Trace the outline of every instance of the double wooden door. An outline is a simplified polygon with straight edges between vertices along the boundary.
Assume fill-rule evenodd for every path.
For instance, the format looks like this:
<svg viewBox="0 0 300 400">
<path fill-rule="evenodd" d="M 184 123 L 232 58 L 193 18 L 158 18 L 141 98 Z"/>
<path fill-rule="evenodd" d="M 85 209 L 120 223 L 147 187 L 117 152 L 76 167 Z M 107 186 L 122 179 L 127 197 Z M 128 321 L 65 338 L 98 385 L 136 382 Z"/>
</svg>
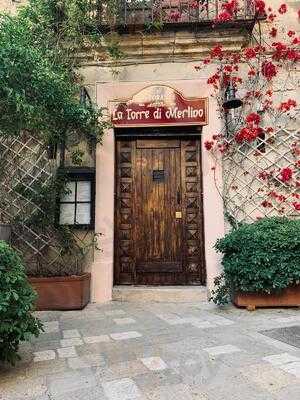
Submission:
<svg viewBox="0 0 300 400">
<path fill-rule="evenodd" d="M 115 284 L 167 285 L 205 284 L 205 271 L 202 220 L 202 201 L 200 149 L 200 140 L 194 139 L 189 140 L 169 139 L 117 139 L 116 164 L 117 174 L 116 178 L 115 255 Z"/>
</svg>

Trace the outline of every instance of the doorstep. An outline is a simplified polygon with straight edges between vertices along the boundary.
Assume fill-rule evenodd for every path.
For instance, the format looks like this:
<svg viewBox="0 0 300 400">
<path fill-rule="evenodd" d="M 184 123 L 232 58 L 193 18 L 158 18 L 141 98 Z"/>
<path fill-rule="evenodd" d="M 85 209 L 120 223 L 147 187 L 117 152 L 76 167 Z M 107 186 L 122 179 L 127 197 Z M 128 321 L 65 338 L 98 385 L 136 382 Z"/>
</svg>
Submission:
<svg viewBox="0 0 300 400">
<path fill-rule="evenodd" d="M 207 302 L 207 286 L 134 286 L 118 285 L 113 287 L 112 297 L 113 301 L 138 302 L 176 302 L 180 303 L 197 302 Z"/>
</svg>

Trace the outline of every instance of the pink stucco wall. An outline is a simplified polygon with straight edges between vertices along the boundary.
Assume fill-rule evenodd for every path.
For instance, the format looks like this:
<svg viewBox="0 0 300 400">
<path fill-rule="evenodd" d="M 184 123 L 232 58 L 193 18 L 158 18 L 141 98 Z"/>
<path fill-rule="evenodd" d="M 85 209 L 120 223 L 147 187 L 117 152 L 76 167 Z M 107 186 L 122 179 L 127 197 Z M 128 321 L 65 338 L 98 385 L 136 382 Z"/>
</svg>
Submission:
<svg viewBox="0 0 300 400">
<path fill-rule="evenodd" d="M 114 173 L 115 163 L 114 156 L 115 152 L 114 133 L 113 129 L 109 129 L 104 136 L 102 145 L 98 145 L 96 157 L 96 232 L 102 234 L 99 243 L 102 250 L 95 253 L 95 258 L 92 268 L 92 301 L 102 302 L 111 300 L 113 283 L 114 225 Z M 98 83 L 96 93 L 97 104 L 101 107 L 108 107 L 111 100 L 129 98 L 135 93 L 152 84 L 157 85 L 161 84 L 168 85 L 179 91 L 186 97 L 209 97 L 209 124 L 203 127 L 203 137 L 202 144 L 219 130 L 220 121 L 217 114 L 215 99 L 211 97 L 205 78 L 196 80 L 187 80 L 144 82 L 130 82 Z M 204 219 L 205 251 L 208 289 L 212 288 L 213 280 L 220 270 L 220 258 L 213 249 L 216 239 L 224 234 L 224 224 L 222 200 L 216 189 L 214 181 L 212 167 L 214 163 L 208 152 L 202 149 L 203 192 L 204 208 Z M 216 175 L 219 186 L 221 186 L 221 172 L 218 168 Z"/>
</svg>

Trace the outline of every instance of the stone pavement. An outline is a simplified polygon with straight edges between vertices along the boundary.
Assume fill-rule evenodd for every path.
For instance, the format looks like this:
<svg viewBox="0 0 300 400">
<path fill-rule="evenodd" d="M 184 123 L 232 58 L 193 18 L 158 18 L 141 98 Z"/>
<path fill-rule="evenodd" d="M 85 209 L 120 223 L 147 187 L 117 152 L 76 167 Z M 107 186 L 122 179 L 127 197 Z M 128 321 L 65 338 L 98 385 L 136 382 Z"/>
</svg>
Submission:
<svg viewBox="0 0 300 400">
<path fill-rule="evenodd" d="M 84 311 L 60 312 L 42 312 L 36 313 L 45 323 L 45 333 L 31 343 L 21 345 L 22 361 L 14 368 L 0 368 L 0 400 L 7 400 L 207 400 L 300 400 L 300 354 L 299 341 L 290 339 L 288 327 L 292 327 L 290 332 L 292 337 L 299 334 L 300 309 L 258 310 L 252 313 L 231 307 L 220 309 L 208 303 L 181 304 L 169 303 L 123 303 L 113 302 L 105 305 L 90 304 Z"/>
</svg>

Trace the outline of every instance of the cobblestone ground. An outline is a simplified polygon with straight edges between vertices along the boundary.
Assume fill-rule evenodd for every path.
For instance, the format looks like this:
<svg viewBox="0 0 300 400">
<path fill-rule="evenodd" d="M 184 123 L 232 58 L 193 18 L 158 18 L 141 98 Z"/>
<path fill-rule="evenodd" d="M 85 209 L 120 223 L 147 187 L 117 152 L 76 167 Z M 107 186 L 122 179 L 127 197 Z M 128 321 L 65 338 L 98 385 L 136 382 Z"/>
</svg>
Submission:
<svg viewBox="0 0 300 400">
<path fill-rule="evenodd" d="M 84 311 L 68 312 L 41 312 L 37 314 L 45 323 L 45 333 L 31 343 L 21 345 L 22 361 L 16 368 L 0 368 L 0 400 L 9 400 L 146 400 L 300 400 L 300 347 L 294 332 L 299 332 L 300 320 L 300 309 L 260 310 L 250 312 L 233 308 L 219 309 L 206 303 L 190 304 L 148 304 L 118 303 L 114 302 L 104 305 L 90 305 Z M 292 341 L 285 340 L 283 333 L 289 330 L 280 330 L 280 340 L 276 339 L 276 328 L 292 327 Z"/>
</svg>

